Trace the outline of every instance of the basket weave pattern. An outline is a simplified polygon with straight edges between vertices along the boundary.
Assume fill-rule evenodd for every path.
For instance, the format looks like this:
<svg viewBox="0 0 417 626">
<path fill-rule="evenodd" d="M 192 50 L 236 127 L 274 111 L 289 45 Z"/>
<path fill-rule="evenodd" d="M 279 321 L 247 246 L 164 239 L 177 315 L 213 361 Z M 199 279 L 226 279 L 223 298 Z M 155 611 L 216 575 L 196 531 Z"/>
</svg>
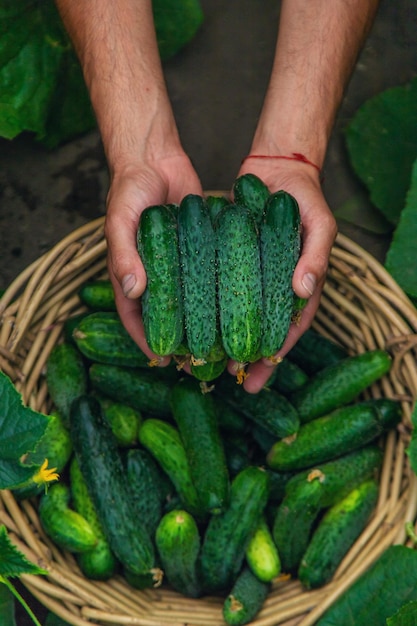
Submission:
<svg viewBox="0 0 417 626">
<path fill-rule="evenodd" d="M 397 432 L 391 432 L 384 442 L 385 455 L 380 480 L 380 495 L 377 508 L 367 527 L 343 560 L 331 582 L 317 590 L 306 592 L 297 580 L 278 579 L 273 585 L 267 600 L 252 626 L 312 626 L 323 613 L 388 546 L 395 543 L 407 543 L 406 522 L 414 522 L 417 510 L 417 479 L 410 469 L 405 451 L 411 434 L 411 411 L 417 392 L 417 312 L 403 292 L 377 261 L 361 248 L 343 235 L 339 235 L 332 251 L 328 275 L 320 306 L 313 325 L 319 332 L 341 344 L 352 354 L 375 348 L 388 349 L 394 358 L 391 373 L 371 387 L 368 393 L 374 397 L 385 396 L 402 400 L 404 418 Z M 37 411 L 50 412 L 51 404 L 45 382 L 45 365 L 51 349 L 61 337 L 63 320 L 84 310 L 77 296 L 77 289 L 88 279 L 106 276 L 106 245 L 103 233 L 103 217 L 75 231 L 25 270 L 10 286 L 0 302 L 0 367 L 12 379 L 27 405 Z M 34 504 L 29 501 L 17 502 L 9 491 L 0 491 L 0 524 L 5 524 L 12 540 L 19 549 L 48 572 L 46 576 L 22 576 L 23 583 L 43 604 L 74 626 L 87 626 L 91 623 L 146 626 L 222 626 L 222 599 L 213 597 L 191 600 L 164 588 L 140 591 L 134 590 L 119 576 L 105 582 L 88 581 L 81 573 L 73 556 L 55 547 L 42 530 Z"/>
</svg>

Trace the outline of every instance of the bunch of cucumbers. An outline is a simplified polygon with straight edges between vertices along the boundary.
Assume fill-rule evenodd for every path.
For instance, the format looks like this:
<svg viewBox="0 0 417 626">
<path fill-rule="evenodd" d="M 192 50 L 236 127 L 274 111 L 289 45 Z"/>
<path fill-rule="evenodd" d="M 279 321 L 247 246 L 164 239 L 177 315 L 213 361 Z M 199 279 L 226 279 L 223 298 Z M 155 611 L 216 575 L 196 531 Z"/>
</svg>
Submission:
<svg viewBox="0 0 417 626">
<path fill-rule="evenodd" d="M 78 291 L 86 312 L 65 321 L 63 337 L 49 355 L 45 376 L 54 411 L 49 428 L 28 462 L 41 463 L 44 458 L 60 472 L 60 480 L 50 485 L 46 493 L 37 488 L 14 490 L 17 498 L 37 497 L 39 517 L 44 531 L 56 545 L 74 554 L 85 577 L 105 581 L 118 572 L 136 589 L 165 585 L 191 599 L 213 594 L 223 598 L 223 617 L 225 624 L 247 624 L 259 612 L 272 585 L 282 574 L 298 577 L 306 589 L 322 586 L 330 580 L 347 551 L 366 525 L 375 508 L 378 495 L 378 477 L 383 455 L 380 443 L 386 433 L 400 423 L 402 414 L 400 402 L 387 398 L 372 398 L 362 392 L 390 371 L 391 356 L 381 348 L 350 356 L 342 347 L 309 329 L 275 370 L 267 386 L 256 395 L 246 393 L 231 375 L 223 371 L 209 385 L 184 372 L 174 359 L 168 367 L 153 367 L 125 330 L 118 315 L 109 280 L 88 282 Z"/>
</svg>

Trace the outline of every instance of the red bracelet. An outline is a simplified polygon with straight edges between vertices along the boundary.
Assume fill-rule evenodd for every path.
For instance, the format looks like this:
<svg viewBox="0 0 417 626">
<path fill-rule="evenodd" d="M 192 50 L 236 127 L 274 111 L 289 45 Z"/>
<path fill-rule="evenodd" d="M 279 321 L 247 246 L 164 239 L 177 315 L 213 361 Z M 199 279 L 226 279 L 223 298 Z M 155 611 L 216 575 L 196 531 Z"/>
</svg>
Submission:
<svg viewBox="0 0 417 626">
<path fill-rule="evenodd" d="M 312 166 L 321 174 L 321 168 L 316 164 L 311 161 L 301 153 L 292 153 L 292 156 L 286 155 L 266 155 L 250 154 L 243 158 L 241 164 L 248 159 L 252 158 L 261 159 L 278 159 L 293 160 L 302 162 Z"/>
</svg>

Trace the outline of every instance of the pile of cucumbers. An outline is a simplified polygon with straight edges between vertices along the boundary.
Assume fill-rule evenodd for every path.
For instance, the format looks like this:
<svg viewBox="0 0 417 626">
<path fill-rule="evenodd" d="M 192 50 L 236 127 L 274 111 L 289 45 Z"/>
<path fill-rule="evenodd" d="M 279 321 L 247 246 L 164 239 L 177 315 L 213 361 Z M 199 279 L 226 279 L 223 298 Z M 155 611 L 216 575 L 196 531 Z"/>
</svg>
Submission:
<svg viewBox="0 0 417 626">
<path fill-rule="evenodd" d="M 306 589 L 320 587 L 330 580 L 347 551 L 366 525 L 375 508 L 378 495 L 378 476 L 382 461 L 381 438 L 402 420 L 401 404 L 394 399 L 366 397 L 367 388 L 389 372 L 392 358 L 382 348 L 353 355 L 310 328 L 275 370 L 267 386 L 256 395 L 246 393 L 233 376 L 224 371 L 208 385 L 183 372 L 174 359 L 168 367 L 154 367 L 126 332 L 116 311 L 110 282 L 103 280 L 84 284 L 79 293 L 86 312 L 66 321 L 62 340 L 51 351 L 45 374 L 54 416 L 30 462 L 39 463 L 45 458 L 60 472 L 60 480 L 50 485 L 46 493 L 36 487 L 14 490 L 17 498 L 37 497 L 40 523 L 55 544 L 74 554 L 85 577 L 105 581 L 118 572 L 132 587 L 140 589 L 165 585 L 192 599 L 215 594 L 223 599 L 223 619 L 226 624 L 248 624 L 260 610 L 273 583 L 283 574 L 298 577 Z"/>
</svg>

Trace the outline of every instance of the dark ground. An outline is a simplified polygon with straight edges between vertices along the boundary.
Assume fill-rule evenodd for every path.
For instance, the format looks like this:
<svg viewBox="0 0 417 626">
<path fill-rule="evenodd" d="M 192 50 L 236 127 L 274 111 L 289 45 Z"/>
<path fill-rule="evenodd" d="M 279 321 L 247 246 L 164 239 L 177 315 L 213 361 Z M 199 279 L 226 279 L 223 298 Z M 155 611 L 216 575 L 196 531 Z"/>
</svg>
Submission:
<svg viewBox="0 0 417 626">
<path fill-rule="evenodd" d="M 266 87 L 273 53 L 279 4 L 274 0 L 263 0 L 261 11 L 259 0 L 202 0 L 205 17 L 205 23 L 194 41 L 174 59 L 165 64 L 167 82 L 184 145 L 193 161 L 206 189 L 229 189 L 235 177 L 240 160 L 248 151 Z M 103 214 L 108 180 L 105 162 L 98 133 L 94 131 L 49 153 L 27 136 L 8 142 L 0 139 L 0 193 L 1 203 L 0 222 L 0 288 L 5 288 L 29 264 L 74 229 Z M 335 210 L 352 198 L 360 200 L 363 190 L 349 166 L 344 143 L 343 130 L 359 106 L 368 98 L 391 86 L 402 85 L 415 76 L 417 69 L 417 4 L 412 0 L 382 0 L 376 21 L 358 62 L 341 108 L 330 144 L 324 171 L 324 190 L 330 206 Z M 386 248 L 386 238 L 340 222 L 339 229 L 383 260 Z M 28 626 L 33 623 L 19 610 L 17 618 L 18 626 Z M 28 599 L 40 620 L 44 620 L 44 611 L 33 599 Z"/>
</svg>

